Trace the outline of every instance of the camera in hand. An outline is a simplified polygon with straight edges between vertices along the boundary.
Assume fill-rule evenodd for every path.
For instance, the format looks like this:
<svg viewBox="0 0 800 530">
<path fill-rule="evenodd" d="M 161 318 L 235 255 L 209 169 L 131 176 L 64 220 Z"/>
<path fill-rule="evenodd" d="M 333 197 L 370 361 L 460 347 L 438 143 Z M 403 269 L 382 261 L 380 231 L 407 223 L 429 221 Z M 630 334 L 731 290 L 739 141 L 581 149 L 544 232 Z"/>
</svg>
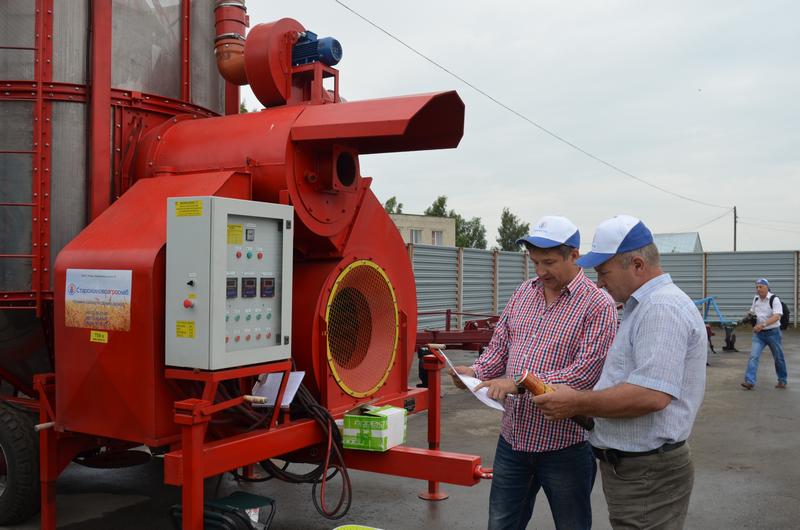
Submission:
<svg viewBox="0 0 800 530">
<path fill-rule="evenodd" d="M 741 321 L 742 324 L 750 324 L 751 326 L 755 326 L 757 322 L 757 318 L 755 314 L 753 313 L 748 313 Z"/>
</svg>

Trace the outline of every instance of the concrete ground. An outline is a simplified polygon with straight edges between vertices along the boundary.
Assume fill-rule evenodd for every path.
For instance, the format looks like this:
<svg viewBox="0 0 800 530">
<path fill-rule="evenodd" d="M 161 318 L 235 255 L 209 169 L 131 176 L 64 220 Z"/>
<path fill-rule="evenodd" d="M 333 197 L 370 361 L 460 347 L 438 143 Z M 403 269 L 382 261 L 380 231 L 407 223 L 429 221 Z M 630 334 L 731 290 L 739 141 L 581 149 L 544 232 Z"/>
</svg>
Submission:
<svg viewBox="0 0 800 530">
<path fill-rule="evenodd" d="M 775 376 L 769 351 L 762 356 L 759 383 L 752 392 L 740 388 L 749 350 L 749 329 L 738 329 L 740 352 L 711 355 L 706 396 L 690 441 L 696 469 L 696 479 L 686 527 L 690 529 L 767 529 L 800 528 L 800 332 L 793 331 L 783 334 L 789 373 L 788 390 L 774 390 Z M 395 530 L 414 529 L 485 529 L 490 485 L 487 480 L 472 488 L 444 486 L 451 498 L 434 504 L 422 501 L 415 496 L 426 484 L 416 481 L 352 471 L 353 506 L 342 521 L 327 521 L 318 515 L 311 504 L 311 486 L 296 486 L 272 481 L 255 485 L 240 485 L 227 477 L 219 484 L 218 493 L 223 496 L 239 488 L 272 497 L 277 502 L 277 513 L 272 529 L 328 530 L 342 524 L 355 523 Z M 72 464 L 58 480 L 59 530 L 171 530 L 168 508 L 180 500 L 179 489 L 163 486 L 161 462 L 154 460 L 149 464 L 129 469 L 98 471 Z M 479 404 L 473 397 L 455 388 L 446 377 L 443 407 L 443 450 L 481 455 L 484 465 L 491 465 L 499 428 L 500 414 Z M 599 476 L 592 495 L 595 529 L 610 529 Z M 408 445 L 424 447 L 427 417 L 423 414 L 408 419 Z M 541 494 L 529 528 L 552 529 L 553 525 L 545 499 Z M 451 352 L 454 362 L 468 364 L 475 352 Z M 39 528 L 37 519 L 11 529 L 28 530 Z M 217 489 L 216 481 L 207 482 L 207 495 L 213 495 Z M 720 353 L 722 339 L 718 334 L 713 342 Z"/>
</svg>

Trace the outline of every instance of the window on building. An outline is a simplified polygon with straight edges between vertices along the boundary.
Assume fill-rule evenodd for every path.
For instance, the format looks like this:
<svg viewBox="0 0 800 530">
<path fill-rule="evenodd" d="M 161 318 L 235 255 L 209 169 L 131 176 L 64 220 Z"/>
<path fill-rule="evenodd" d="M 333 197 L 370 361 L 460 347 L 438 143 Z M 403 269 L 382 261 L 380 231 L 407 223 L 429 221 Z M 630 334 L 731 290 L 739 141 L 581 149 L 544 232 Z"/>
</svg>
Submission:
<svg viewBox="0 0 800 530">
<path fill-rule="evenodd" d="M 432 245 L 441 246 L 443 245 L 443 233 L 444 232 L 435 230 L 433 231 L 432 232 Z"/>
<path fill-rule="evenodd" d="M 420 229 L 411 229 L 410 232 L 410 242 L 413 244 L 421 244 L 422 242 L 422 230 Z"/>
</svg>

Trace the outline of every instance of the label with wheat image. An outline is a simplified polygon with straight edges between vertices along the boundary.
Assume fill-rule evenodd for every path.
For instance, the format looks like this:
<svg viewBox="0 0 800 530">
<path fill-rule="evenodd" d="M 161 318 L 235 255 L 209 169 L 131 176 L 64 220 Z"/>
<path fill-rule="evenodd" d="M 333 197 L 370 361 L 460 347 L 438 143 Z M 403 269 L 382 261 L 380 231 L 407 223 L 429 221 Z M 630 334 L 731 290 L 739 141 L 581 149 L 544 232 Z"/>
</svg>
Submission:
<svg viewBox="0 0 800 530">
<path fill-rule="evenodd" d="M 130 331 L 130 317 L 132 270 L 112 270 L 68 269 L 66 276 L 65 301 L 65 325 L 69 327 L 88 328 L 100 330 Z"/>
</svg>

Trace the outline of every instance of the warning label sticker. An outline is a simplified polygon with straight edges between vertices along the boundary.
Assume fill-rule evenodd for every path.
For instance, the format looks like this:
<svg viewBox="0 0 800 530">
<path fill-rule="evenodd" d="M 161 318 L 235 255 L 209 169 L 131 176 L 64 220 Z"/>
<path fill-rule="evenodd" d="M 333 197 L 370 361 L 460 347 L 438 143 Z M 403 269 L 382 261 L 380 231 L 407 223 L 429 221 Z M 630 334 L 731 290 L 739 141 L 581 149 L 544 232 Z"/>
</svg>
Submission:
<svg viewBox="0 0 800 530">
<path fill-rule="evenodd" d="M 98 330 L 107 330 L 130 331 L 132 270 L 110 270 L 68 269 L 66 274 L 65 297 L 65 325 L 69 327 L 86 328 Z"/>
<path fill-rule="evenodd" d="M 103 344 L 108 343 L 108 332 L 92 330 L 90 333 L 90 342 L 103 343 Z"/>
<path fill-rule="evenodd" d="M 176 338 L 195 338 L 195 321 L 176 321 Z"/>
<path fill-rule="evenodd" d="M 203 204 L 201 200 L 195 200 L 191 201 L 175 201 L 176 217 L 198 216 L 202 216 L 203 212 Z"/>
<path fill-rule="evenodd" d="M 243 224 L 227 224 L 227 241 L 228 245 L 241 245 L 243 242 Z"/>
</svg>

